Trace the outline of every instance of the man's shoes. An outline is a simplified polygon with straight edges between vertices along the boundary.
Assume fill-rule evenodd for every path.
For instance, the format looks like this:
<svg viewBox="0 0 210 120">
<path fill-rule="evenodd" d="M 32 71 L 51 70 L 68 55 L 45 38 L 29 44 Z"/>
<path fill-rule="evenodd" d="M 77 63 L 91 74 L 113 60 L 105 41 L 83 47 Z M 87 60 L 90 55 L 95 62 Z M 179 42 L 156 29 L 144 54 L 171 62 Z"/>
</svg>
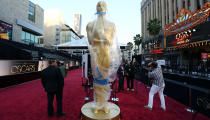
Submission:
<svg viewBox="0 0 210 120">
<path fill-rule="evenodd" d="M 134 89 L 131 89 L 131 91 L 134 91 Z"/>
<path fill-rule="evenodd" d="M 62 116 L 66 114 L 65 112 L 60 112 L 62 113 L 57 113 L 56 116 L 58 117 Z"/>
<path fill-rule="evenodd" d="M 150 110 L 152 110 L 152 108 L 147 105 L 145 106 L 143 107 Z"/>
<path fill-rule="evenodd" d="M 129 91 L 129 88 L 127 88 L 127 91 Z"/>
</svg>

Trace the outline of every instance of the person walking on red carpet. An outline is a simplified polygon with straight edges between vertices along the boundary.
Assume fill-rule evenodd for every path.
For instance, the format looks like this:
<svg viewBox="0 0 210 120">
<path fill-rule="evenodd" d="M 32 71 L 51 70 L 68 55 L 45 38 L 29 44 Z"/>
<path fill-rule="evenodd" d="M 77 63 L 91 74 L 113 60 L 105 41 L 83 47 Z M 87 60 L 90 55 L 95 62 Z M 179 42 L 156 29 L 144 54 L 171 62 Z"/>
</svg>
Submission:
<svg viewBox="0 0 210 120">
<path fill-rule="evenodd" d="M 66 78 L 67 74 L 67 71 L 64 65 L 64 63 L 57 62 L 60 63 L 58 65 L 60 70 L 63 77 L 64 78 Z"/>
<path fill-rule="evenodd" d="M 149 93 L 149 98 L 148 105 L 144 106 L 146 108 L 151 110 L 153 106 L 153 99 L 154 93 L 155 95 L 158 91 L 161 103 L 161 109 L 165 110 L 164 111 L 166 110 L 165 101 L 163 93 L 165 86 L 164 78 L 163 77 L 162 70 L 160 66 L 158 66 L 157 62 L 152 62 L 148 64 L 148 66 L 152 66 L 150 67 L 152 68 L 147 70 L 149 71 L 148 76 L 151 80 L 152 78 L 153 83 L 152 81 L 152 86 Z"/>
<path fill-rule="evenodd" d="M 118 79 L 119 77 L 119 82 L 118 91 L 123 90 L 124 90 L 124 64 L 122 61 L 121 64 L 118 69 L 117 71 Z"/>
<path fill-rule="evenodd" d="M 134 81 L 135 71 L 133 65 L 132 66 L 131 62 L 128 62 L 126 67 L 125 68 L 125 74 L 127 81 L 127 90 L 131 90 L 134 91 L 134 86 L 133 88 Z"/>
<path fill-rule="evenodd" d="M 63 93 L 64 79 L 59 68 L 57 66 L 56 60 L 50 60 L 49 62 L 49 66 L 41 72 L 41 81 L 44 88 L 47 93 L 48 103 L 48 116 L 51 117 L 53 116 L 53 105 L 54 95 L 56 95 L 57 105 L 57 116 L 60 116 L 65 115 L 65 112 L 62 112 L 62 101 Z"/>
</svg>

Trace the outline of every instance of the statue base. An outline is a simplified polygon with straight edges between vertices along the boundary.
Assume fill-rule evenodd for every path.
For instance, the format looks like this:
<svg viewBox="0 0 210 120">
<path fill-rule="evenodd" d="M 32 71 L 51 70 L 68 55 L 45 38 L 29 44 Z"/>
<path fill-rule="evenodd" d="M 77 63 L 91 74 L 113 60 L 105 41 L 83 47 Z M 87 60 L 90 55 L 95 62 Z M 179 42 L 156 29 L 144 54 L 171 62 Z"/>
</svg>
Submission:
<svg viewBox="0 0 210 120">
<path fill-rule="evenodd" d="M 103 112 L 105 111 L 99 110 L 98 113 L 94 113 L 92 107 L 94 103 L 95 102 L 89 102 L 82 106 L 81 110 L 82 116 L 81 115 L 81 120 L 120 120 L 120 108 L 116 105 L 114 103 L 108 102 L 109 108 L 110 108 L 110 112 L 108 113 Z"/>
</svg>

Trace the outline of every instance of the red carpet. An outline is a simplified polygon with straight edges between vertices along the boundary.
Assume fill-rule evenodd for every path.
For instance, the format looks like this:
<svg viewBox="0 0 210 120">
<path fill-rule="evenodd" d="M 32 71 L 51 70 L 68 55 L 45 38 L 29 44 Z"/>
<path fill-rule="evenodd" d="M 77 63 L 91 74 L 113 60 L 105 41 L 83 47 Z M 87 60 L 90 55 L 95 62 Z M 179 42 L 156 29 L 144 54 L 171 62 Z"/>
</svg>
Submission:
<svg viewBox="0 0 210 120">
<path fill-rule="evenodd" d="M 84 89 L 81 85 L 81 69 L 76 69 L 78 70 L 73 70 L 69 72 L 67 77 L 65 80 L 64 92 L 63 103 L 63 109 L 66 113 L 66 115 L 62 117 L 58 117 L 48 118 L 47 115 L 47 97 L 45 92 L 41 85 L 40 79 L 38 80 L 0 90 L 0 120 L 60 120 L 79 120 L 80 110 L 84 103 L 84 99 L 85 95 Z M 166 105 L 167 109 L 166 113 L 159 108 L 160 103 L 159 102 L 159 97 L 156 95 L 154 99 L 154 107 L 152 111 L 143 108 L 147 103 L 149 88 L 146 93 L 145 87 L 141 84 L 137 83 L 137 92 L 126 91 L 118 93 L 117 95 L 120 99 L 119 104 L 123 118 L 123 120 L 192 120 L 192 113 L 189 113 L 184 110 L 185 106 L 179 103 L 168 97 L 166 97 Z M 210 120 L 210 118 L 204 116 L 198 113 L 196 120 Z"/>
</svg>

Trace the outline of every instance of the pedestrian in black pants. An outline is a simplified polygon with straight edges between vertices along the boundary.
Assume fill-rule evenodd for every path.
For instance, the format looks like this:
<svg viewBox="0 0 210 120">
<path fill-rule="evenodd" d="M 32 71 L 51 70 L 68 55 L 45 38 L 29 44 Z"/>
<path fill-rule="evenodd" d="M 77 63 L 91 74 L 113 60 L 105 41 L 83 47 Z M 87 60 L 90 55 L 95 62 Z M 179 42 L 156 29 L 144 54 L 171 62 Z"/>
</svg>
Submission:
<svg viewBox="0 0 210 120">
<path fill-rule="evenodd" d="M 118 91 L 123 90 L 124 90 L 124 67 L 123 66 L 124 64 L 123 61 L 117 71 L 117 73 L 119 78 L 119 82 Z"/>
<path fill-rule="evenodd" d="M 41 81 L 44 88 L 47 93 L 48 103 L 48 116 L 51 117 L 53 116 L 53 105 L 54 95 L 56 95 L 57 105 L 57 116 L 60 116 L 65 115 L 65 112 L 62 112 L 62 101 L 63 93 L 64 79 L 59 68 L 57 66 L 56 60 L 50 60 L 49 63 L 49 67 L 48 67 L 41 72 Z"/>
<path fill-rule="evenodd" d="M 127 81 L 127 90 L 131 90 L 134 91 L 133 85 L 134 83 L 135 70 L 133 66 L 133 64 L 132 66 L 130 62 L 128 62 L 128 64 L 125 69 L 125 73 Z"/>
</svg>

